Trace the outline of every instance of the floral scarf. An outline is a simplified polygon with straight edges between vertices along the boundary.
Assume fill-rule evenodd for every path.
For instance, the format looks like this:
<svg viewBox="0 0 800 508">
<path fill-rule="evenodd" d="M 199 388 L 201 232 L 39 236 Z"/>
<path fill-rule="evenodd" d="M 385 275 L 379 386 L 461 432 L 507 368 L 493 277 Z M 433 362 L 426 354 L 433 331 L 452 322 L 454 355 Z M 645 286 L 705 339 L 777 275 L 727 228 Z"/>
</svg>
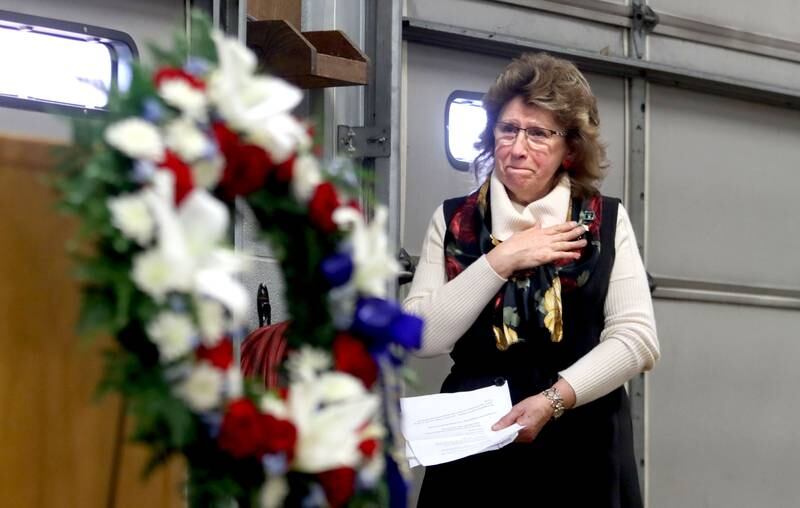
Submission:
<svg viewBox="0 0 800 508">
<path fill-rule="evenodd" d="M 563 337 L 562 303 L 561 298 L 562 291 L 570 291 L 586 283 L 599 257 L 601 247 L 599 229 L 602 217 L 602 197 L 598 195 L 582 200 L 570 200 L 570 219 L 586 225 L 589 229 L 585 236 L 587 243 L 578 261 L 554 263 L 515 273 L 504 285 L 493 300 L 492 322 L 497 348 L 503 352 L 515 343 L 526 340 L 520 334 L 525 323 L 535 323 L 548 332 L 552 342 L 560 342 Z M 456 209 L 449 222 L 444 242 L 446 271 L 447 277 L 451 280 L 482 255 L 487 253 L 501 242 L 491 236 L 490 178 L 477 191 L 467 197 Z"/>
</svg>

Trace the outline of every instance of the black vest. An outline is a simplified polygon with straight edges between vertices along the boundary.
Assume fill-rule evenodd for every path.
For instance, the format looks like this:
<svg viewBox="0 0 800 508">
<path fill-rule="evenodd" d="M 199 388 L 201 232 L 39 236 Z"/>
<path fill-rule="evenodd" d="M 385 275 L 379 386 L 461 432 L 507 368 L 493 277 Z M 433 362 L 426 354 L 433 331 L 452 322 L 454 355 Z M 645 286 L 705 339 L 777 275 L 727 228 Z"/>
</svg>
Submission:
<svg viewBox="0 0 800 508">
<path fill-rule="evenodd" d="M 481 482 L 488 489 L 486 502 L 497 503 L 506 500 L 527 506 L 550 506 L 607 508 L 630 508 L 642 506 L 634 457 L 629 404 L 625 389 L 620 387 L 604 397 L 566 412 L 559 420 L 548 423 L 532 444 L 515 443 L 497 451 L 488 452 L 427 469 L 419 506 L 481 506 L 470 482 Z M 604 326 L 604 305 L 615 255 L 615 241 L 618 200 L 604 197 L 600 229 L 601 255 L 588 281 L 582 286 L 562 293 L 564 335 L 561 342 L 555 343 L 534 323 L 520 331 L 525 341 L 513 345 L 506 351 L 497 350 L 491 322 L 491 304 L 487 305 L 471 327 L 456 343 L 451 354 L 454 364 L 442 387 L 442 392 L 456 392 L 484 387 L 501 380 L 508 382 L 513 404 L 538 393 L 557 382 L 559 372 L 572 364 L 597 345 Z M 450 235 L 454 213 L 464 201 L 464 197 L 444 201 L 445 224 Z M 496 491 L 491 484 L 499 485 Z"/>
</svg>

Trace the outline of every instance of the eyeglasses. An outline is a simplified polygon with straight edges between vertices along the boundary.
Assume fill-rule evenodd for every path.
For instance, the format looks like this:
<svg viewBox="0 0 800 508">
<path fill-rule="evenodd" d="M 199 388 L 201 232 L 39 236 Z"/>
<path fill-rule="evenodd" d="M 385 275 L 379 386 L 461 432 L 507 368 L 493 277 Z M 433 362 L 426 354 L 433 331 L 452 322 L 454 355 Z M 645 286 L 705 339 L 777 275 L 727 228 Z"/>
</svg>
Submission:
<svg viewBox="0 0 800 508">
<path fill-rule="evenodd" d="M 510 145 L 514 143 L 520 130 L 524 132 L 529 146 L 536 147 L 547 146 L 552 138 L 555 136 L 565 137 L 569 132 L 565 130 L 554 130 L 536 126 L 527 128 L 523 128 L 507 122 L 497 122 L 495 125 L 495 139 L 497 144 L 504 145 Z"/>
</svg>

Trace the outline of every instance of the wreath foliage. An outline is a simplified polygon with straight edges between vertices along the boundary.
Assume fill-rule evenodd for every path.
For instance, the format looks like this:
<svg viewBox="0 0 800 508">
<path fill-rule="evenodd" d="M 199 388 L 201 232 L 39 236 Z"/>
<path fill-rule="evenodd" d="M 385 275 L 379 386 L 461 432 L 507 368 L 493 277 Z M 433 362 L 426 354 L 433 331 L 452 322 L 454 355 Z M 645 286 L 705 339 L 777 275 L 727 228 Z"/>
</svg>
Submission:
<svg viewBox="0 0 800 508">
<path fill-rule="evenodd" d="M 177 454 L 186 458 L 191 506 L 248 506 L 381 504 L 402 499 L 404 484 L 398 461 L 395 379 L 407 349 L 418 347 L 423 323 L 386 299 L 387 283 L 398 271 L 384 233 L 386 214 L 379 206 L 368 223 L 341 176 L 324 171 L 314 156 L 309 128 L 290 114 L 302 93 L 281 80 L 256 73 L 256 57 L 241 44 L 212 29 L 205 16 L 193 12 L 191 38 L 178 34 L 170 51 L 153 46 L 155 69 L 134 64 L 128 86 L 110 89 L 107 115 L 100 119 L 74 121 L 74 142 L 55 179 L 62 208 L 79 219 L 79 233 L 72 248 L 83 293 L 78 327 L 80 334 L 110 333 L 118 344 L 105 353 L 105 371 L 99 390 L 122 394 L 134 421 L 131 439 L 148 446 L 152 453 L 148 472 Z M 245 334 L 246 314 L 254 309 L 239 279 L 247 260 L 228 246 L 232 207 L 236 198 L 249 207 L 281 265 L 291 323 L 288 332 L 289 358 L 285 365 L 286 384 L 278 390 L 268 390 L 256 380 L 242 380 L 233 349 Z"/>
</svg>

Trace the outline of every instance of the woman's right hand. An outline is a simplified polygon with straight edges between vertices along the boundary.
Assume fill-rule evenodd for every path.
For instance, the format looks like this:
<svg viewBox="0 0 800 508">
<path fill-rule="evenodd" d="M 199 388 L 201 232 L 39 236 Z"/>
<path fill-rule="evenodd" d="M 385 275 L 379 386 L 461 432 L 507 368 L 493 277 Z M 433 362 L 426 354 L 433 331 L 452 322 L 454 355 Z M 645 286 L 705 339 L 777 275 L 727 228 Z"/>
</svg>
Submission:
<svg viewBox="0 0 800 508">
<path fill-rule="evenodd" d="M 517 232 L 491 250 L 487 255 L 487 260 L 497 274 L 507 279 L 515 272 L 532 268 L 545 264 L 561 260 L 573 261 L 580 257 L 580 249 L 586 246 L 586 239 L 577 239 L 586 232 L 585 228 L 574 221 L 545 228 L 541 228 L 538 224 L 528 229 Z"/>
</svg>

